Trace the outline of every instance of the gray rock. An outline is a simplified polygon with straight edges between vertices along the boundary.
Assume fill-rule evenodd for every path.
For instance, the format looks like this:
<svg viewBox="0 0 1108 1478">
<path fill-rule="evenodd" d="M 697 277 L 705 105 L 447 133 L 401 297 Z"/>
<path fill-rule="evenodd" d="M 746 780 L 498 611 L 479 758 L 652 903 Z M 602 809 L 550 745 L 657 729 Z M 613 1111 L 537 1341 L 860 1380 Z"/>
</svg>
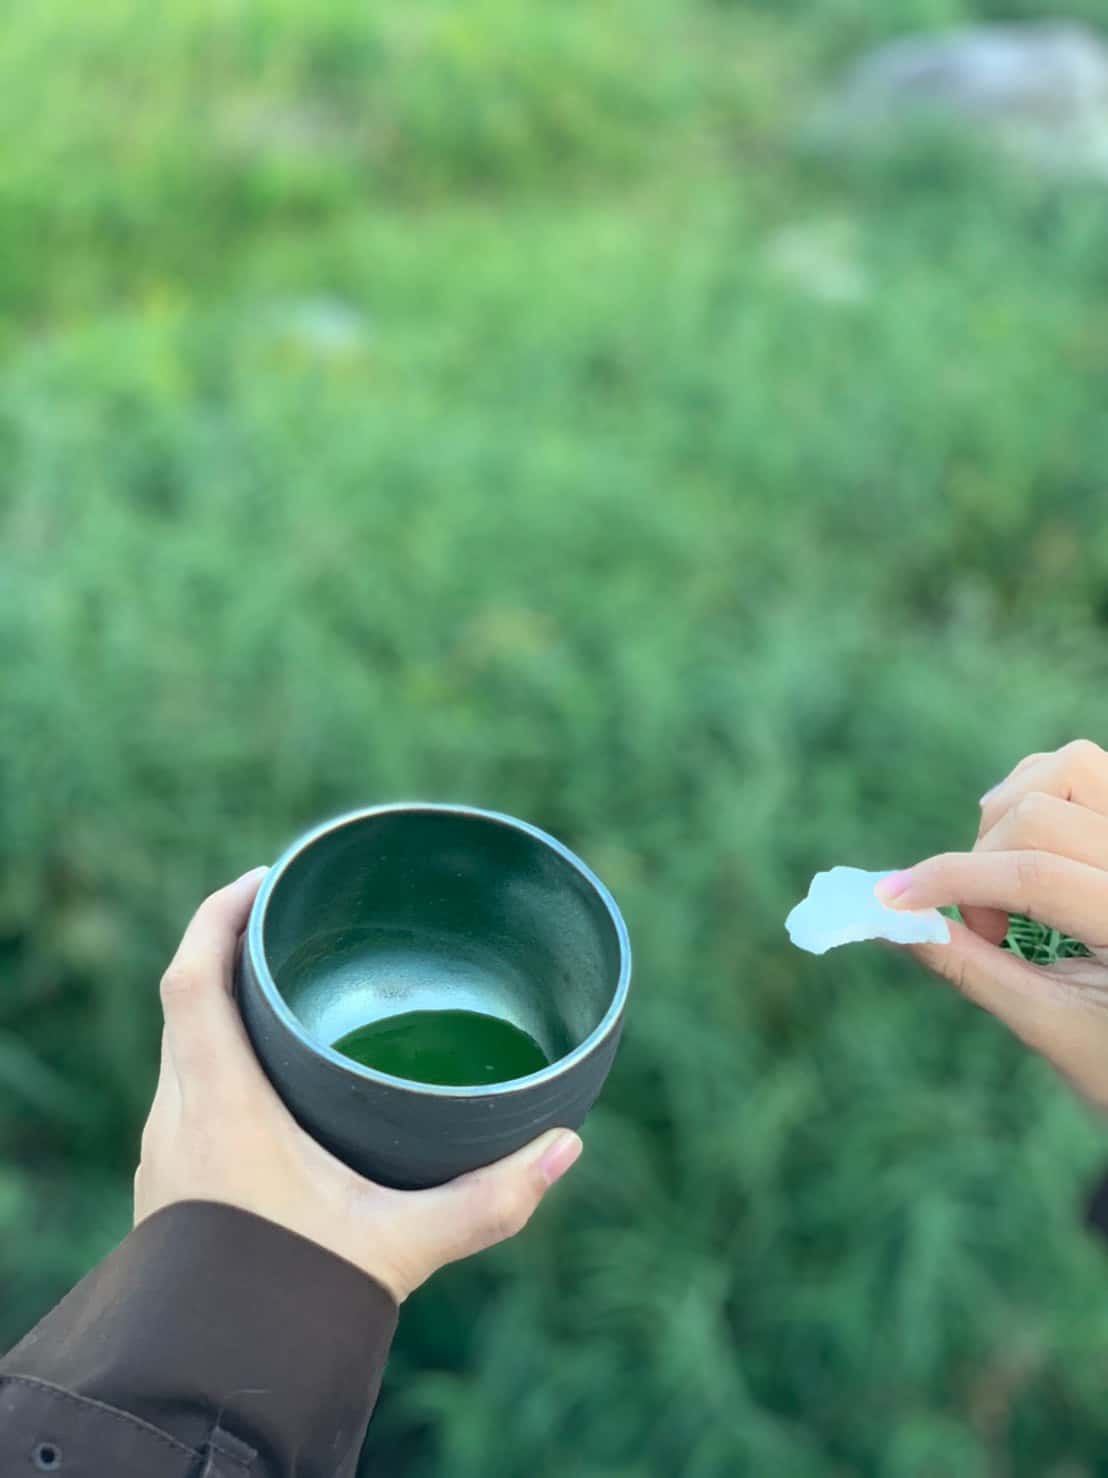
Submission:
<svg viewBox="0 0 1108 1478">
<path fill-rule="evenodd" d="M 1088 175 L 1108 181 L 1108 44 L 1091 29 L 1077 22 L 1039 22 L 1019 25 L 986 26 L 904 38 L 879 48 L 859 61 L 816 119 L 817 138 L 836 147 L 857 148 L 886 143 L 918 123 L 945 123 L 991 140 L 1045 172 Z"/>
</svg>

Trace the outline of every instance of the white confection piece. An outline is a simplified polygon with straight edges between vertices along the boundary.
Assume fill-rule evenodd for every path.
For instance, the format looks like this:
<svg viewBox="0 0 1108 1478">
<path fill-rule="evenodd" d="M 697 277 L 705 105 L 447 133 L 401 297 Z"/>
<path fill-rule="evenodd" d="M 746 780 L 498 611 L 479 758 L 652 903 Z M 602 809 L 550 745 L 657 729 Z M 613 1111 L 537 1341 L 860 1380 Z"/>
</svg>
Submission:
<svg viewBox="0 0 1108 1478">
<path fill-rule="evenodd" d="M 889 871 L 868 871 L 848 866 L 836 866 L 830 870 L 817 873 L 811 883 L 807 897 L 795 906 L 788 915 L 785 925 L 793 944 L 816 955 L 845 944 L 878 938 L 897 943 L 950 943 L 950 930 L 946 919 L 937 909 L 899 910 L 886 907 L 873 893 L 876 882 L 890 875 Z"/>
</svg>

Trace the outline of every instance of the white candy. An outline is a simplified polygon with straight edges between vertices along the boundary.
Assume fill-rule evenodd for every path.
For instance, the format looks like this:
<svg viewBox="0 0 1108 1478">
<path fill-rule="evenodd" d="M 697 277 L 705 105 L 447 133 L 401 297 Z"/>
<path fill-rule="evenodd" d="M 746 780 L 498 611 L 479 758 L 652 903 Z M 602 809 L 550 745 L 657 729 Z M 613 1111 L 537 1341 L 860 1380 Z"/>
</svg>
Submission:
<svg viewBox="0 0 1108 1478">
<path fill-rule="evenodd" d="M 947 920 L 937 909 L 897 910 L 886 907 L 873 893 L 874 885 L 889 874 L 888 870 L 873 872 L 846 866 L 836 866 L 830 870 L 817 873 L 811 883 L 807 897 L 792 909 L 784 924 L 794 945 L 814 954 L 822 954 L 831 949 L 848 943 L 880 938 L 896 943 L 950 943 L 950 932 Z"/>
</svg>

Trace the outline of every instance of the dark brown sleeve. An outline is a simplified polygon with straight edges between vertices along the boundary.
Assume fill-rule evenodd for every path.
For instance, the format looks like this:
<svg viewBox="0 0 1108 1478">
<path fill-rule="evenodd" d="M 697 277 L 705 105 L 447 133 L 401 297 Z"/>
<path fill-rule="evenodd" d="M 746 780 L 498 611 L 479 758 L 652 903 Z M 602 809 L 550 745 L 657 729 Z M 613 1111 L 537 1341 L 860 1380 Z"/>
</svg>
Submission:
<svg viewBox="0 0 1108 1478">
<path fill-rule="evenodd" d="M 142 1223 L 0 1362 L 0 1472 L 7 1478 L 36 1478 L 44 1471 L 68 1478 L 343 1478 L 353 1474 L 398 1317 L 395 1302 L 384 1289 L 354 1265 L 273 1223 L 221 1203 L 190 1202 L 167 1208 Z"/>
</svg>

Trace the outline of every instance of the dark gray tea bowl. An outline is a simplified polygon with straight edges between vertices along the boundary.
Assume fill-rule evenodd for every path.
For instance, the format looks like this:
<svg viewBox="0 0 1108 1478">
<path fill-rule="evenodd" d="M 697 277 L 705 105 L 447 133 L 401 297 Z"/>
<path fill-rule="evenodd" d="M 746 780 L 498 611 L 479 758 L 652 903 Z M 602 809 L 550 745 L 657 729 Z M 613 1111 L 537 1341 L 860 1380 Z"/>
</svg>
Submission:
<svg viewBox="0 0 1108 1478">
<path fill-rule="evenodd" d="M 287 848 L 264 879 L 249 920 L 237 982 L 243 1018 L 262 1066 L 293 1115 L 318 1141 L 359 1172 L 393 1187 L 416 1188 L 437 1184 L 510 1153 L 553 1126 L 578 1127 L 598 1095 L 615 1057 L 632 971 L 627 931 L 614 899 L 590 869 L 552 836 L 513 817 L 460 806 L 403 803 L 354 812 L 316 827 Z M 360 1060 L 334 1048 L 341 1040 Z"/>
</svg>

